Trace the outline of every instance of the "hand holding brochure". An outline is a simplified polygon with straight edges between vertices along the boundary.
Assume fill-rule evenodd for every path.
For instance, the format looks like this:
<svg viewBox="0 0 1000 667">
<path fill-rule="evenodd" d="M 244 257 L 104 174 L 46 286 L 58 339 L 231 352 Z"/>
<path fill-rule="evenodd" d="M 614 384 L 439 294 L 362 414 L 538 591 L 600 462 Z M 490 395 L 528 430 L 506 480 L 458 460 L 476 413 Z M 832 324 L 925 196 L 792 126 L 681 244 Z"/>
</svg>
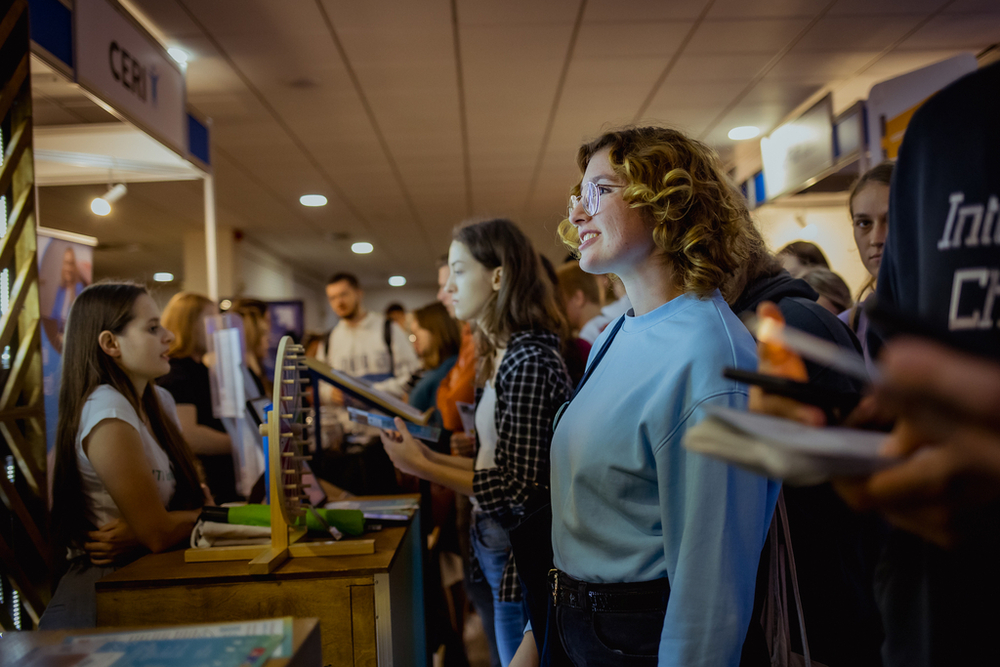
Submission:
<svg viewBox="0 0 1000 667">
<path fill-rule="evenodd" d="M 350 420 L 357 423 L 391 431 L 398 431 L 393 418 L 388 416 L 349 407 L 348 412 Z M 408 433 L 414 437 L 431 442 L 437 442 L 441 436 L 441 428 L 431 427 L 411 423 L 406 425 Z"/>
<path fill-rule="evenodd" d="M 686 433 L 683 444 L 689 450 L 722 460 L 761 475 L 801 486 L 819 484 L 835 476 L 853 476 L 868 475 L 897 463 L 898 459 L 880 454 L 882 446 L 887 437 L 885 433 L 833 427 L 817 428 L 780 418 L 719 407 L 710 407 L 706 418 Z"/>
</svg>

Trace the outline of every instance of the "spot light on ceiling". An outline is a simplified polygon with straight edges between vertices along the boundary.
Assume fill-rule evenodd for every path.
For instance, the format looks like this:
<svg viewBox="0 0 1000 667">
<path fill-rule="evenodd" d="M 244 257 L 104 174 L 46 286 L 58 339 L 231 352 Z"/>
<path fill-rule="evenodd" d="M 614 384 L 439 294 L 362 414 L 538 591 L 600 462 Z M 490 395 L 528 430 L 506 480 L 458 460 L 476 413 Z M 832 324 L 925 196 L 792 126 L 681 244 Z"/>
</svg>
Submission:
<svg viewBox="0 0 1000 667">
<path fill-rule="evenodd" d="M 104 198 L 95 198 L 91 203 L 91 209 L 93 213 L 99 216 L 105 216 L 111 213 L 111 206 Z"/>
<path fill-rule="evenodd" d="M 751 139 L 759 136 L 760 132 L 759 128 L 755 126 L 739 126 L 741 127 L 736 127 L 730 130 L 728 134 L 729 139 L 736 141 Z"/>
<path fill-rule="evenodd" d="M 405 277 L 396 275 L 398 276 L 391 276 L 388 280 L 389 285 L 395 287 L 400 287 L 406 285 L 407 281 Z"/>
<path fill-rule="evenodd" d="M 318 207 L 325 206 L 328 200 L 325 196 L 318 194 L 307 194 L 301 196 L 299 200 L 301 205 L 309 207 Z"/>
<path fill-rule="evenodd" d="M 185 50 L 178 47 L 170 47 L 167 51 L 171 58 L 181 65 L 186 66 L 189 59 L 189 54 Z"/>
<path fill-rule="evenodd" d="M 153 274 L 153 280 L 156 282 L 166 283 L 167 282 L 172 282 L 174 279 L 174 274 L 167 272 L 158 272 Z"/>
<path fill-rule="evenodd" d="M 372 244 L 367 242 L 357 242 L 352 244 L 351 249 L 355 254 L 368 254 L 372 252 L 374 248 Z"/>
<path fill-rule="evenodd" d="M 127 193 L 127 187 L 123 184 L 119 183 L 110 188 L 102 197 L 96 198 L 91 202 L 91 209 L 93 213 L 99 216 L 107 216 L 111 211 L 111 204 L 117 201 Z"/>
</svg>

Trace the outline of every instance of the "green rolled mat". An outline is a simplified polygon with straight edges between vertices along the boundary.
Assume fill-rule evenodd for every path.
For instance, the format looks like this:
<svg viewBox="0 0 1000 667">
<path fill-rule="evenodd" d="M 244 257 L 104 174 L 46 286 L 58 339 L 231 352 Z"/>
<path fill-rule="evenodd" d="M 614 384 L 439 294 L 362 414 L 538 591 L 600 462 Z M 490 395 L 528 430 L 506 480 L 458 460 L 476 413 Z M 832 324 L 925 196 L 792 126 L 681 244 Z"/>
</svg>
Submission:
<svg viewBox="0 0 1000 667">
<path fill-rule="evenodd" d="M 321 509 L 315 511 L 330 525 L 349 535 L 361 535 L 364 531 L 364 518 L 361 510 L 353 510 L 337 509 L 333 510 Z M 257 526 L 270 526 L 270 506 L 261 504 L 248 504 L 228 508 L 228 523 L 235 524 Z M 306 512 L 306 525 L 309 530 L 324 533 L 329 533 L 310 512 Z M 296 524 L 301 525 L 301 517 Z"/>
</svg>

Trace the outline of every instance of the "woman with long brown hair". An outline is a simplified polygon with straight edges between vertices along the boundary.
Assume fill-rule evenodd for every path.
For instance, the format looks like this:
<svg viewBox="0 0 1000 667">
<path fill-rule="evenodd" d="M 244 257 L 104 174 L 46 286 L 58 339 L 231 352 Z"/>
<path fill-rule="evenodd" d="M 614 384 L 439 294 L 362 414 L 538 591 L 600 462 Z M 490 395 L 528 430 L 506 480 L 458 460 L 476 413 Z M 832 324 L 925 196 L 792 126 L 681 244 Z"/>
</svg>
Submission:
<svg viewBox="0 0 1000 667">
<path fill-rule="evenodd" d="M 143 286 L 127 283 L 99 283 L 86 288 L 74 302 L 67 321 L 60 392 L 53 487 L 52 528 L 55 561 L 64 574 L 40 624 L 41 629 L 92 627 L 95 622 L 95 581 L 145 550 L 160 552 L 187 539 L 205 501 L 192 454 L 182 437 L 173 399 L 153 381 L 170 370 L 167 352 L 175 336 L 160 324 L 158 307 Z"/>
<path fill-rule="evenodd" d="M 438 388 L 442 380 L 449 372 L 456 362 L 461 342 L 461 331 L 458 323 L 449 313 L 444 305 L 436 301 L 413 312 L 411 330 L 415 338 L 414 347 L 422 362 L 423 372 L 408 394 L 408 403 L 422 411 L 437 407 L 436 397 Z M 435 419 L 440 424 L 440 414 Z"/>
<path fill-rule="evenodd" d="M 406 434 L 403 421 L 396 419 L 401 434 L 383 434 L 386 451 L 400 470 L 442 485 L 473 498 L 472 541 L 476 559 L 493 592 L 495 630 L 501 662 L 506 667 L 520 643 L 525 622 L 518 580 L 507 532 L 525 516 L 539 488 L 547 487 L 552 424 L 559 407 L 570 395 L 570 380 L 560 353 L 560 337 L 566 326 L 556 304 L 551 283 L 544 278 L 538 256 L 522 231 L 508 219 L 493 219 L 456 229 L 449 253 L 450 276 L 445 288 L 451 295 L 457 319 L 473 322 L 481 366 L 477 378 L 476 427 L 477 453 L 475 459 L 435 453 Z"/>
<path fill-rule="evenodd" d="M 172 297 L 164 309 L 161 324 L 176 336 L 168 351 L 171 371 L 157 380 L 157 384 L 170 392 L 176 403 L 183 436 L 200 461 L 206 480 L 215 500 L 220 503 L 231 502 L 241 499 L 237 492 L 232 441 L 223 424 L 213 413 L 209 371 L 203 360 L 207 352 L 205 319 L 219 313 L 215 304 L 205 296 L 191 292 L 180 292 Z"/>
</svg>

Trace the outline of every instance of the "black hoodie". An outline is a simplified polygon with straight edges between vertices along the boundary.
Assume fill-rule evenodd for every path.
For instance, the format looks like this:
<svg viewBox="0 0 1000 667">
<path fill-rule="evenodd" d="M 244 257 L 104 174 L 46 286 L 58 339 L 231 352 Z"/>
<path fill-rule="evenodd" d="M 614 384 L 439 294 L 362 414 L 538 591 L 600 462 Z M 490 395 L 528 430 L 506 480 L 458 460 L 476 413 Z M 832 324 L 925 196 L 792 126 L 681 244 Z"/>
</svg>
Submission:
<svg viewBox="0 0 1000 667">
<path fill-rule="evenodd" d="M 842 347 L 856 350 L 858 354 L 862 354 L 862 348 L 854 333 L 834 315 L 816 302 L 819 294 L 803 280 L 794 278 L 783 269 L 773 276 L 758 279 L 749 285 L 732 306 L 733 312 L 740 316 L 747 312 L 754 313 L 761 302 L 770 301 L 777 305 L 789 326 L 837 344 Z M 806 365 L 810 382 L 837 392 L 861 392 L 864 388 L 859 381 L 807 360 Z"/>
<path fill-rule="evenodd" d="M 859 515 L 850 510 L 828 484 L 809 487 L 784 487 L 791 539 L 795 555 L 807 634 L 813 659 L 829 666 L 875 667 L 881 665 L 880 653 L 883 631 L 873 591 L 874 568 L 884 537 L 884 527 L 877 518 Z M 835 316 L 816 302 L 818 295 L 805 281 L 792 278 L 788 271 L 782 270 L 773 276 L 759 279 L 749 285 L 732 307 L 734 313 L 754 312 L 761 301 L 775 302 L 789 325 L 862 354 L 861 345 L 851 330 Z M 862 392 L 861 382 L 823 366 L 805 361 L 810 382 L 838 392 Z M 765 547 L 759 570 L 755 611 L 766 589 L 769 550 Z M 800 651 L 794 601 L 789 597 L 790 629 L 795 650 Z"/>
</svg>

